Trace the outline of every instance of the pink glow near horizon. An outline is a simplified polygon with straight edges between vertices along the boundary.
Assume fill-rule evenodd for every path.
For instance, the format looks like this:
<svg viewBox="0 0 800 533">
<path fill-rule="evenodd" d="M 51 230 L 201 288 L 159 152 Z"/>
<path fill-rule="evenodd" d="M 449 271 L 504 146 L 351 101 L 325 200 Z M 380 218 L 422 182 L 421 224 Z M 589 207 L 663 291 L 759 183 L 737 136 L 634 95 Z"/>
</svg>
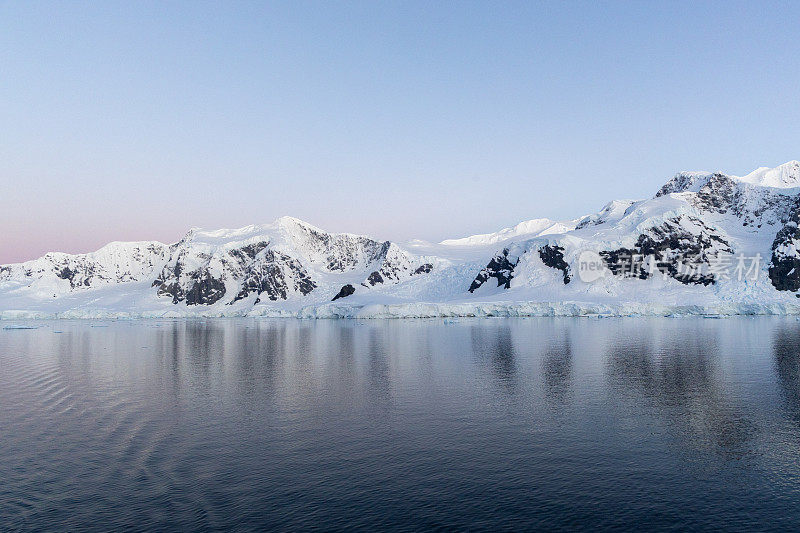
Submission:
<svg viewBox="0 0 800 533">
<path fill-rule="evenodd" d="M 239 227 L 292 215 L 331 231 L 345 231 L 394 240 L 418 238 L 432 241 L 494 231 L 537 217 L 566 220 L 597 211 L 611 199 L 649 197 L 678 170 L 701 169 L 743 175 L 760 166 L 775 166 L 800 156 L 800 108 L 792 73 L 800 71 L 796 26 L 800 3 L 741 2 L 732 10 L 710 2 L 616 3 L 567 2 L 471 3 L 459 5 L 425 2 L 371 3 L 124 3 L 2 3 L 0 110 L 0 264 L 33 259 L 48 251 L 88 252 L 114 240 L 176 241 L 191 227 Z"/>
</svg>

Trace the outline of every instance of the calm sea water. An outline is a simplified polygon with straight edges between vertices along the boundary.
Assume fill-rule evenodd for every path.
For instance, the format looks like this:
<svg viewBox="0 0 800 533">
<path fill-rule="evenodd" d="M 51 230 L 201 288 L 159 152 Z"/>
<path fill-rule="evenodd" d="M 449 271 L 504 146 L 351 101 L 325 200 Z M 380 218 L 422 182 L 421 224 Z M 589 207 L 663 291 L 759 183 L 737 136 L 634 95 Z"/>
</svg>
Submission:
<svg viewBox="0 0 800 533">
<path fill-rule="evenodd" d="M 630 319 L 464 319 L 457 321 L 320 321 L 225 319 L 187 321 L 31 322 L 37 329 L 0 329 L 0 529 L 111 530 L 128 529 L 351 529 L 388 530 L 636 528 L 659 529 L 795 529 L 800 527 L 800 322 L 793 319 Z"/>
</svg>

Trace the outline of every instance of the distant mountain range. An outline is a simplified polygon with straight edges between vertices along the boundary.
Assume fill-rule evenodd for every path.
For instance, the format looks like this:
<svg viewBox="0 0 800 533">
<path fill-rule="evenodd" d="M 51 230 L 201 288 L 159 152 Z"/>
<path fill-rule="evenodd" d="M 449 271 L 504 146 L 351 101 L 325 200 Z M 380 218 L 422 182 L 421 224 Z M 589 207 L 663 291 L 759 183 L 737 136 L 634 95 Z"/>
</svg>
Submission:
<svg viewBox="0 0 800 533">
<path fill-rule="evenodd" d="M 0 266 L 0 318 L 77 318 L 233 316 L 370 317 L 681 314 L 800 314 L 800 163 L 792 161 L 775 168 L 761 168 L 743 177 L 707 172 L 680 172 L 648 199 L 612 201 L 595 214 L 568 221 L 534 219 L 494 233 L 429 243 L 421 241 L 395 243 L 358 235 L 329 233 L 295 218 L 283 217 L 271 224 L 212 231 L 192 229 L 175 245 L 156 242 L 113 242 L 89 254 L 50 253 L 31 261 Z"/>
</svg>

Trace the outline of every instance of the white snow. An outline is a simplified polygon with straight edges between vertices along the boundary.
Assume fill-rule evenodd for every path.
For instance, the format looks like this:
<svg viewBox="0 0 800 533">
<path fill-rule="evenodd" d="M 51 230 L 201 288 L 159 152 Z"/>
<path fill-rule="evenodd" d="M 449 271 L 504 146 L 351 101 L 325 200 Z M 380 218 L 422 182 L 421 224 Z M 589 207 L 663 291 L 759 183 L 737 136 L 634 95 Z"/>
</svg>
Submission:
<svg viewBox="0 0 800 533">
<path fill-rule="evenodd" d="M 773 168 L 761 167 L 743 177 L 737 178 L 743 182 L 765 187 L 780 188 L 795 188 L 800 187 L 800 162 L 794 160 Z"/>
<path fill-rule="evenodd" d="M 17 320 L 36 318 L 90 318 L 103 319 L 214 316 L 268 316 L 314 318 L 367 318 L 493 316 L 570 316 L 800 314 L 800 299 L 791 291 L 776 291 L 767 275 L 772 243 L 786 216 L 778 199 L 800 193 L 800 163 L 792 161 L 774 169 L 761 168 L 743 177 L 728 176 L 735 185 L 736 210 L 709 210 L 696 201 L 699 192 L 716 174 L 702 172 L 678 173 L 658 196 L 643 200 L 614 200 L 597 213 L 562 223 L 539 217 L 496 232 L 431 243 L 417 240 L 400 244 L 379 241 L 350 233 L 330 233 L 293 217 L 282 217 L 272 223 L 233 229 L 209 230 L 193 228 L 179 242 L 169 246 L 158 242 L 112 243 L 91 254 L 52 253 L 25 263 L 0 266 L 0 319 Z M 730 244 L 732 254 L 713 241 L 712 254 L 761 256 L 756 279 L 720 279 L 714 286 L 688 285 L 657 275 L 645 280 L 606 276 L 587 284 L 576 276 L 580 253 L 633 247 L 640 236 L 664 225 L 673 225 L 690 235 L 709 238 L 709 232 Z M 256 304 L 256 293 L 234 301 L 250 268 L 236 253 L 249 245 L 258 245 L 259 253 L 249 261 L 261 261 L 269 249 L 300 264 L 317 286 L 305 296 L 297 290 L 297 275 L 281 260 L 274 264 L 287 279 L 287 299 L 270 300 L 264 297 Z M 189 305 L 158 294 L 154 283 L 160 274 L 170 275 L 178 265 L 184 276 L 179 279 L 188 291 L 194 281 L 187 272 L 206 272 L 223 281 L 226 296 L 212 305 Z M 492 277 L 472 294 L 467 290 L 482 268 L 504 248 L 516 265 L 509 289 L 503 289 Z M 543 245 L 560 246 L 573 280 L 564 285 L 562 271 L 544 265 L 538 251 Z M 330 301 L 346 283 L 354 286 L 354 295 Z M 372 285 L 366 281 L 372 272 L 380 272 L 384 282 Z M 786 255 L 798 255 L 794 242 L 779 248 Z M 744 226 L 743 216 L 756 220 Z M 416 273 L 429 265 L 430 272 Z"/>
<path fill-rule="evenodd" d="M 463 238 L 443 240 L 440 244 L 447 246 L 485 246 L 491 244 L 495 244 L 516 238 L 525 237 L 529 238 L 541 235 L 565 233 L 575 227 L 575 223 L 565 222 L 556 222 L 546 218 L 540 218 L 522 222 L 513 227 L 506 228 L 494 233 L 475 235 Z"/>
</svg>

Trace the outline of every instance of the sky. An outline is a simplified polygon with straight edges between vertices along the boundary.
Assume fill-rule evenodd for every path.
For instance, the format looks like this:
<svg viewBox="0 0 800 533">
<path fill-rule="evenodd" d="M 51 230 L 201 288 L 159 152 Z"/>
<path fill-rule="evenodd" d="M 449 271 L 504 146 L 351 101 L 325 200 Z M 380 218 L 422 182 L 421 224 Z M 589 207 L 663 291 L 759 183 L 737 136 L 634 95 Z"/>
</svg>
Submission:
<svg viewBox="0 0 800 533">
<path fill-rule="evenodd" d="M 571 219 L 598 210 L 611 199 L 649 197 L 670 177 L 680 170 L 717 170 L 738 175 L 800 158 L 800 2 L 427 2 L 293 2 L 0 2 L 0 264 L 31 259 L 48 251 L 89 252 L 112 240 L 177 241 L 190 227 L 221 228 L 268 222 L 287 214 L 329 230 L 368 234 L 385 240 L 440 239 L 494 231 L 531 218 Z"/>
</svg>

